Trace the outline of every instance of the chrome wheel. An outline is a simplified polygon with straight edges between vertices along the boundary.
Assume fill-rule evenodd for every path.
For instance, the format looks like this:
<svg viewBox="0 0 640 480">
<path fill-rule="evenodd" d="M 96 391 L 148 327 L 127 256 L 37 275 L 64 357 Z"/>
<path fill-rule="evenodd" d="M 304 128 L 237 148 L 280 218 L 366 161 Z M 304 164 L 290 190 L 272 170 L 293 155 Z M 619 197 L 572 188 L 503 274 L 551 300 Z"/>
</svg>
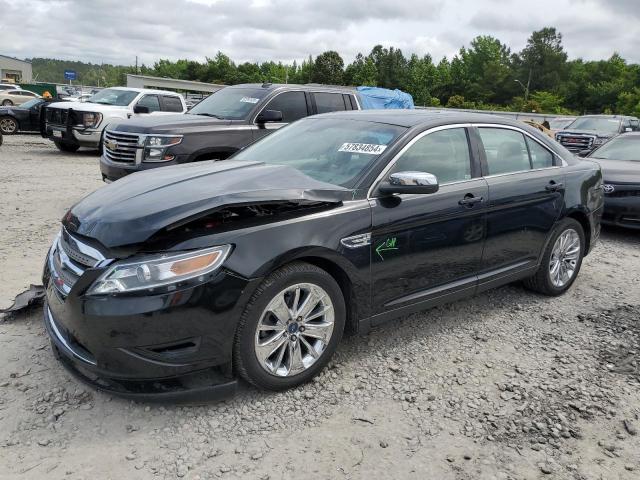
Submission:
<svg viewBox="0 0 640 480">
<path fill-rule="evenodd" d="M 272 375 L 285 377 L 298 374 L 312 366 L 322 355 L 330 342 L 334 328 L 334 307 L 330 297 L 326 291 L 317 285 L 309 283 L 299 283 L 286 288 L 277 294 L 266 307 L 261 316 L 256 330 L 254 346 L 257 359 L 262 368 Z"/>
<path fill-rule="evenodd" d="M 549 273 L 551 282 L 555 287 L 560 288 L 564 287 L 574 276 L 581 253 L 581 244 L 580 237 L 574 229 L 567 229 L 557 238 L 552 250 L 549 265 Z"/>
<path fill-rule="evenodd" d="M 17 128 L 17 123 L 13 119 L 4 117 L 6 118 L 0 118 L 0 131 L 4 134 L 12 134 L 16 132 Z"/>
</svg>

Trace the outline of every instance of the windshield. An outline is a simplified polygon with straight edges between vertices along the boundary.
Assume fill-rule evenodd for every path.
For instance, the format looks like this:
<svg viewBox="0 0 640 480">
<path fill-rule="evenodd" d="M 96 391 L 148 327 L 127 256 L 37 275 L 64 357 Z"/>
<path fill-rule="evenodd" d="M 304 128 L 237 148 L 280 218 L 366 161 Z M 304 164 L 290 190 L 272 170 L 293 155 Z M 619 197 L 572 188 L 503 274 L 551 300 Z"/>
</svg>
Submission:
<svg viewBox="0 0 640 480">
<path fill-rule="evenodd" d="M 138 92 L 130 90 L 124 90 L 107 88 L 98 92 L 85 101 L 87 102 L 117 106 L 127 106 L 138 96 Z"/>
<path fill-rule="evenodd" d="M 33 99 L 26 102 L 21 105 L 21 108 L 28 109 L 39 104 L 43 102 L 43 100 L 36 98 L 37 99 Z"/>
<path fill-rule="evenodd" d="M 373 163 L 407 128 L 398 126 L 371 122 L 331 118 L 301 120 L 281 129 L 235 155 L 233 160 L 260 161 L 269 164 L 276 164 L 290 166 L 319 181 L 352 188 L 357 180 Z"/>
<path fill-rule="evenodd" d="M 611 160 L 634 161 L 640 162 L 640 136 L 623 136 L 625 135 L 614 138 L 595 151 L 591 156 L 594 158 Z"/>
<path fill-rule="evenodd" d="M 217 91 L 193 107 L 189 113 L 227 119 L 235 120 L 244 119 L 257 103 L 269 93 L 269 89 L 237 88 L 229 88 L 227 87 Z"/>
<path fill-rule="evenodd" d="M 549 120 L 550 128 L 555 130 L 560 129 L 562 129 L 566 127 L 573 122 L 574 119 L 565 119 L 559 118 L 561 119 L 553 119 Z"/>
<path fill-rule="evenodd" d="M 581 117 L 583 118 L 578 118 L 568 126 L 568 129 L 575 130 L 591 130 L 607 134 L 619 132 L 620 123 L 620 119 L 612 118 Z"/>
</svg>

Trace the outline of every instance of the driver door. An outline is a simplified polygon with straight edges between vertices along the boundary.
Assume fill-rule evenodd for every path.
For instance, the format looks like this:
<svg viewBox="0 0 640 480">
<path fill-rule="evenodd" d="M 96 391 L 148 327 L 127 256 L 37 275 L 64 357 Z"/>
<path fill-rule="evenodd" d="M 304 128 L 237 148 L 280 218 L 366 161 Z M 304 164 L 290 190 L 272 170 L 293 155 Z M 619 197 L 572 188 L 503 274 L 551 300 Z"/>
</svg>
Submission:
<svg viewBox="0 0 640 480">
<path fill-rule="evenodd" d="M 487 183 L 480 175 L 477 158 L 472 152 L 469 134 L 464 127 L 447 127 L 419 135 L 403 149 L 387 174 L 404 171 L 418 171 L 432 173 L 438 178 L 439 190 L 432 194 L 405 194 L 370 199 L 372 214 L 372 242 L 371 249 L 372 303 L 374 316 L 417 304 L 422 308 L 445 297 L 465 296 L 474 292 L 476 285 L 476 274 L 481 264 L 486 226 Z"/>
</svg>

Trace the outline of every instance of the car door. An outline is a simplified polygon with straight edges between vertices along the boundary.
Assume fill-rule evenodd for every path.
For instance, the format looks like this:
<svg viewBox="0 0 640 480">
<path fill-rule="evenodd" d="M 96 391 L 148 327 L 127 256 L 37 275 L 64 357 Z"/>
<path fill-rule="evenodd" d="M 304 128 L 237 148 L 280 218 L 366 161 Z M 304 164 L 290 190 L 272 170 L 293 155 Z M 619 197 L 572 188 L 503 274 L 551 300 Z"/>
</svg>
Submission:
<svg viewBox="0 0 640 480">
<path fill-rule="evenodd" d="M 405 194 L 370 199 L 372 211 L 371 278 L 373 311 L 379 314 L 414 305 L 426 306 L 445 297 L 469 295 L 474 292 L 476 283 L 475 275 L 481 264 L 486 218 L 485 200 L 488 194 L 487 182 L 480 176 L 479 165 L 467 129 L 461 126 L 439 128 L 421 133 L 402 149 L 383 176 L 402 171 L 419 171 L 435 174 L 440 185 L 439 190 L 432 194 Z"/>
<path fill-rule="evenodd" d="M 263 124 L 257 124 L 253 131 L 254 139 L 260 138 L 289 123 L 308 116 L 310 111 L 309 104 L 309 100 L 304 91 L 287 91 L 278 94 L 269 100 L 266 104 L 260 111 L 260 113 L 266 110 L 274 110 L 282 112 L 283 118 L 283 122 L 271 122 Z"/>
<path fill-rule="evenodd" d="M 169 95 L 161 95 L 161 106 L 162 112 L 165 112 L 169 114 L 182 113 L 184 109 L 181 99 L 177 96 Z"/>
<path fill-rule="evenodd" d="M 28 130 L 39 130 L 40 126 L 40 112 L 43 105 L 45 101 L 40 101 L 29 108 L 25 120 L 28 125 Z"/>
<path fill-rule="evenodd" d="M 548 235 L 561 214 L 564 203 L 564 174 L 560 166 L 562 160 L 530 134 L 514 127 L 485 125 L 473 129 L 479 141 L 483 172 L 489 188 L 486 238 L 479 281 L 480 286 L 486 286 L 512 275 L 518 276 L 525 270 L 535 268 Z"/>
</svg>

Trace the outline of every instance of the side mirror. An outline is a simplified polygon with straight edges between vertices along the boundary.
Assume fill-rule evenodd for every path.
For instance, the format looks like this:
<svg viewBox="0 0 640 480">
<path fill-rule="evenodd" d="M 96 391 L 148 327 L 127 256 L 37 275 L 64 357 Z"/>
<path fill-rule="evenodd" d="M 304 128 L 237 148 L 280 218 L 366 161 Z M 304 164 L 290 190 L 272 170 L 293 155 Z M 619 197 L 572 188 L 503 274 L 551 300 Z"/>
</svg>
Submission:
<svg viewBox="0 0 640 480">
<path fill-rule="evenodd" d="M 135 105 L 133 109 L 133 112 L 136 114 L 146 114 L 150 113 L 149 111 L 149 107 L 141 105 Z"/>
<path fill-rule="evenodd" d="M 281 111 L 273 110 L 265 110 L 259 114 L 256 118 L 256 123 L 261 124 L 272 122 L 283 122 L 283 115 Z"/>
<path fill-rule="evenodd" d="M 587 149 L 586 149 L 579 151 L 578 154 L 579 157 L 587 157 L 591 152 L 591 150 Z"/>
<path fill-rule="evenodd" d="M 431 173 L 412 171 L 394 173 L 389 176 L 388 180 L 382 183 L 378 189 L 383 195 L 402 194 L 429 194 L 437 192 L 439 188 L 437 177 Z"/>
</svg>

